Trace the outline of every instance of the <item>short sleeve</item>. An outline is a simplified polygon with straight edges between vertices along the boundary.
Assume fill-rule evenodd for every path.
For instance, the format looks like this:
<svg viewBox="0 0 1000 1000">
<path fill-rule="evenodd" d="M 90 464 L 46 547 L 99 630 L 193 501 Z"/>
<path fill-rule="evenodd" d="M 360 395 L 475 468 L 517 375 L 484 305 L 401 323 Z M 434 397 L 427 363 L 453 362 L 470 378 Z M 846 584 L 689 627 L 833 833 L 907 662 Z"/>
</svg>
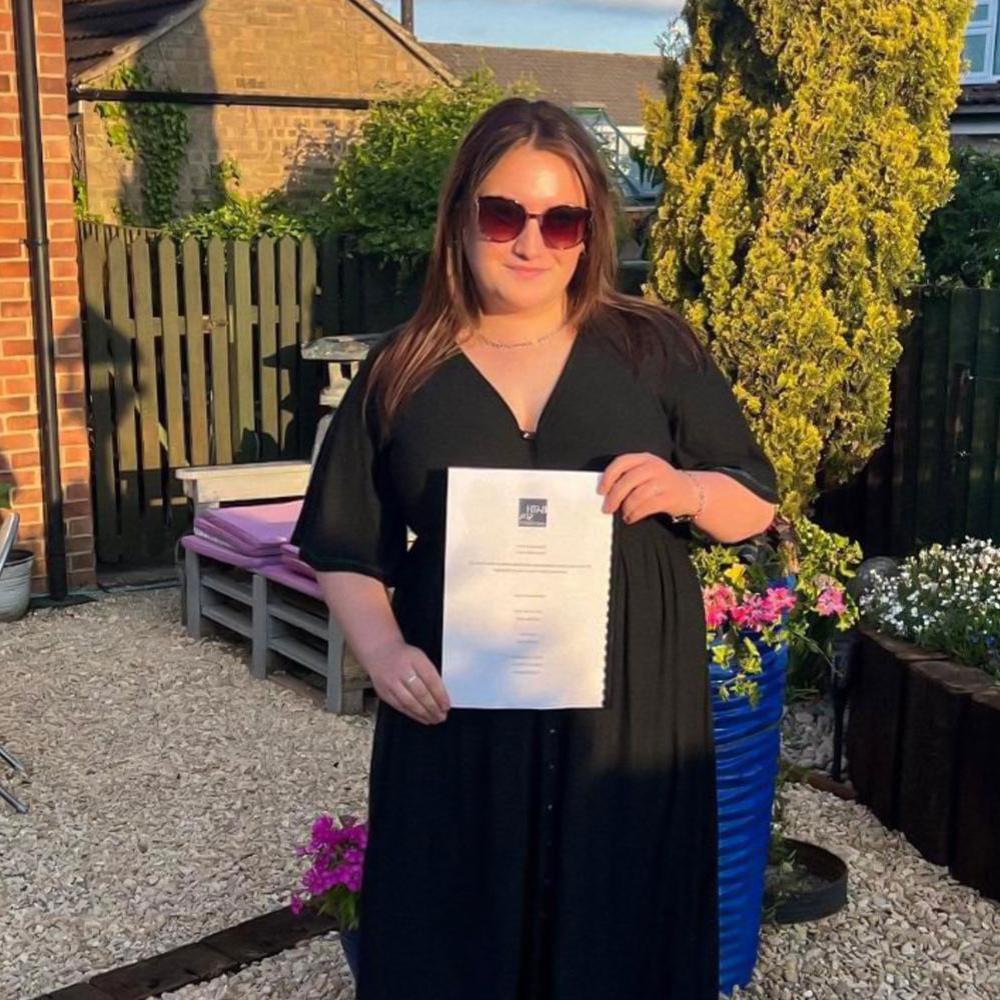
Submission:
<svg viewBox="0 0 1000 1000">
<path fill-rule="evenodd" d="M 725 473 L 766 501 L 775 503 L 779 500 L 775 470 L 755 438 L 727 379 L 712 357 L 707 357 L 703 371 L 687 360 L 672 365 L 666 379 L 664 406 L 670 419 L 674 445 L 673 463 L 676 467 L 693 471 L 716 471 Z"/>
<path fill-rule="evenodd" d="M 301 511 L 291 539 L 300 549 L 300 558 L 319 572 L 346 571 L 372 576 L 391 586 L 406 551 L 406 522 L 389 486 L 383 445 L 379 442 L 378 423 L 373 398 L 365 405 L 365 389 L 373 355 L 369 355 L 351 382 L 333 416 L 315 460 Z"/>
</svg>

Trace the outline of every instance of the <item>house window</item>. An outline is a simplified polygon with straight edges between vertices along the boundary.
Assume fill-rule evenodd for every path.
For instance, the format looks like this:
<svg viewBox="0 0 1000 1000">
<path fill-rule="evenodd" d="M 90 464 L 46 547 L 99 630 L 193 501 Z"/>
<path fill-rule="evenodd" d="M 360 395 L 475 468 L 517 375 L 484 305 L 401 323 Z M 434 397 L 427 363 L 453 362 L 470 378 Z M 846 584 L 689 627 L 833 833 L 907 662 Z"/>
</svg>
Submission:
<svg viewBox="0 0 1000 1000">
<path fill-rule="evenodd" d="M 1000 79 L 1000 46 L 997 42 L 998 26 L 998 11 L 1000 0 L 983 0 L 974 5 L 965 33 L 965 44 L 962 56 L 964 67 L 962 83 L 976 83 L 989 82 Z"/>
</svg>

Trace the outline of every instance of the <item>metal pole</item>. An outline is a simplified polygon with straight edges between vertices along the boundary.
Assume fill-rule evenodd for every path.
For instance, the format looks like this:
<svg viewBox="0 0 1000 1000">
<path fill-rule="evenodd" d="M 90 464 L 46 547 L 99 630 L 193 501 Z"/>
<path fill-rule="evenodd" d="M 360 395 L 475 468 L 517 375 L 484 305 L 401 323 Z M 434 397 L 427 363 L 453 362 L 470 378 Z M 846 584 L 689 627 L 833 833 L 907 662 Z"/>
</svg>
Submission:
<svg viewBox="0 0 1000 1000">
<path fill-rule="evenodd" d="M 414 0 L 401 0 L 401 23 L 411 34 L 415 34 L 414 27 Z"/>
<path fill-rule="evenodd" d="M 67 594 L 67 580 L 56 387 L 50 276 L 42 144 L 40 120 L 35 27 L 31 0 L 15 0 L 13 14 L 27 209 L 27 245 L 29 256 L 39 407 L 40 434 L 46 530 L 46 551 L 49 593 L 54 600 L 62 600 Z"/>
</svg>

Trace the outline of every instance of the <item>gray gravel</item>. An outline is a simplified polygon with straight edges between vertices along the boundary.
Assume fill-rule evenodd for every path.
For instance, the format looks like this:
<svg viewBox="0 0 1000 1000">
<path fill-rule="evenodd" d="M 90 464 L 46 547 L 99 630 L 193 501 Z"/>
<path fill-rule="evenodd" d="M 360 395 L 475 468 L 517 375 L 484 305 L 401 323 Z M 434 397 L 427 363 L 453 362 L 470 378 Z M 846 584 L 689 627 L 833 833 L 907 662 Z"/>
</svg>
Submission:
<svg viewBox="0 0 1000 1000">
<path fill-rule="evenodd" d="M 319 710 L 311 699 L 275 684 L 251 680 L 238 645 L 190 641 L 180 628 L 177 589 L 122 596 L 70 609 L 33 613 L 20 622 L 0 627 L 3 696 L 0 700 L 0 740 L 28 765 L 32 782 L 15 786 L 32 811 L 20 817 L 0 804 L 0 998 L 26 998 L 191 941 L 287 903 L 302 863 L 292 852 L 320 810 L 365 812 L 367 759 L 370 751 L 371 718 L 338 718 Z"/>
<path fill-rule="evenodd" d="M 184 943 L 286 903 L 301 864 L 292 854 L 314 815 L 325 809 L 363 812 L 372 719 L 337 719 L 300 692 L 250 680 L 240 646 L 188 640 L 181 631 L 176 590 L 119 596 L 76 609 L 34 613 L 22 622 L 0 627 L 3 695 L 0 699 L 0 740 L 27 761 L 33 781 L 16 786 L 33 810 L 24 818 L 0 808 L 0 1000 L 21 1000 Z M 1000 996 L 1000 908 L 920 858 L 900 834 L 886 831 L 865 808 L 804 786 L 786 786 L 786 831 L 837 851 L 850 866 L 851 898 L 845 911 L 815 924 L 765 929 L 755 982 L 737 996 L 757 1000 L 848 997 L 869 1000 L 998 1000 Z M 353 994 L 335 935 L 327 935 L 237 973 L 166 995 L 184 1000 L 273 997 L 294 1000 L 351 1000 Z"/>
</svg>

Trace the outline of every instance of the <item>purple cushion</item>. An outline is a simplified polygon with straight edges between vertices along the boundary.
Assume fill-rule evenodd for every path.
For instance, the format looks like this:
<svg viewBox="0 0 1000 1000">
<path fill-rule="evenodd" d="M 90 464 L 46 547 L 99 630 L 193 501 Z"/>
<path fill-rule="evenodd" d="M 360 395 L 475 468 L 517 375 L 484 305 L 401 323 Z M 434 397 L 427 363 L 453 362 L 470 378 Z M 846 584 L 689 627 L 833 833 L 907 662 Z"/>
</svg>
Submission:
<svg viewBox="0 0 1000 1000">
<path fill-rule="evenodd" d="M 292 589 L 322 601 L 323 595 L 318 583 L 315 579 L 311 579 L 283 564 L 272 562 L 260 568 L 258 572 L 268 579 L 287 586 Z"/>
<path fill-rule="evenodd" d="M 223 525 L 217 525 L 206 521 L 200 517 L 196 517 L 193 527 L 193 532 L 197 536 L 228 547 L 249 556 L 256 557 L 267 557 L 275 559 L 280 555 L 281 549 L 279 544 L 248 544 L 242 536 L 236 535 Z"/>
<path fill-rule="evenodd" d="M 315 570 L 310 566 L 299 558 L 298 553 L 298 547 L 289 544 L 281 545 L 280 554 L 280 559 L 281 563 L 311 579 L 315 579 Z"/>
<path fill-rule="evenodd" d="M 256 569 L 276 564 L 273 557 L 250 556 L 213 541 L 193 535 L 186 535 L 181 540 L 182 546 L 199 554 L 209 557 L 236 567 L 247 569 Z"/>
<path fill-rule="evenodd" d="M 206 510 L 200 516 L 205 522 L 225 531 L 227 535 L 240 540 L 248 546 L 279 545 L 289 542 L 302 507 L 302 499 L 282 503 L 251 506 L 237 506 Z"/>
</svg>

